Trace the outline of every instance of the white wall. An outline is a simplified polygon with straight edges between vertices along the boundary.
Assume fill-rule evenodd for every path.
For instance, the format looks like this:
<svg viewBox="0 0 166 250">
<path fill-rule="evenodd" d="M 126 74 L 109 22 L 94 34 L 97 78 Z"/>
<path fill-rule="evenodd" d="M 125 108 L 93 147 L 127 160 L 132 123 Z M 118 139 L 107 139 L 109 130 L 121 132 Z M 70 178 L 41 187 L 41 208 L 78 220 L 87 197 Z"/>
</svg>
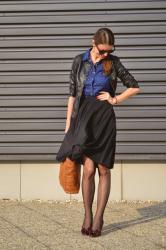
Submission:
<svg viewBox="0 0 166 250">
<path fill-rule="evenodd" d="M 65 193 L 59 184 L 59 164 L 55 164 L 54 162 L 40 163 L 17 161 L 19 162 L 0 162 L 0 199 L 8 199 L 29 200 L 33 199 L 50 200 L 55 200 L 60 201 L 73 199 L 82 200 L 82 195 L 81 188 L 79 194 L 71 195 Z M 121 162 L 115 162 L 114 168 L 111 171 L 111 191 L 109 199 L 114 200 L 166 200 L 166 162 L 142 161 L 133 162 L 131 161 L 125 161 Z M 98 173 L 96 170 L 96 189 L 97 191 L 98 180 Z M 97 192 L 95 194 L 95 201 L 97 197 Z"/>
</svg>

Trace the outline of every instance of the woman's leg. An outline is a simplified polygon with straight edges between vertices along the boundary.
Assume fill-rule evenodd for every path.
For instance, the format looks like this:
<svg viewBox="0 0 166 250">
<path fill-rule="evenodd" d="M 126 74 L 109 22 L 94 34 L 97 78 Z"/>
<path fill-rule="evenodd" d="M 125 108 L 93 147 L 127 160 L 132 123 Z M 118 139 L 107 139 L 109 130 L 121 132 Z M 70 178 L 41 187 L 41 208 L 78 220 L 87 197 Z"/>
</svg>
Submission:
<svg viewBox="0 0 166 250">
<path fill-rule="evenodd" d="M 104 166 L 100 164 L 98 164 L 99 181 L 98 188 L 97 203 L 97 207 L 96 212 L 94 218 L 92 230 L 100 229 L 101 227 L 102 222 L 104 214 L 104 211 L 109 197 L 111 185 L 111 174 L 110 169 L 109 169 Z"/>
<path fill-rule="evenodd" d="M 87 228 L 91 226 L 92 224 L 92 206 L 94 197 L 95 189 L 95 178 L 94 180 L 96 169 L 94 163 L 91 159 L 84 155 L 83 162 L 83 169 L 82 188 L 82 193 L 84 205 L 85 211 L 85 217 L 83 225 L 83 227 Z"/>
</svg>

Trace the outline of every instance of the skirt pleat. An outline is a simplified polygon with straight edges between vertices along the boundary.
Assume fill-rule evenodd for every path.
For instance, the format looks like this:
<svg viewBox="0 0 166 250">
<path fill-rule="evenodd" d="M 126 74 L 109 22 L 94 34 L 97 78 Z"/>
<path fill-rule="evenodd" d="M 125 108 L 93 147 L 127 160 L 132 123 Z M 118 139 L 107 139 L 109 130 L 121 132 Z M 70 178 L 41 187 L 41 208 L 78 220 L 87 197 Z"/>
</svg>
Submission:
<svg viewBox="0 0 166 250">
<path fill-rule="evenodd" d="M 94 161 L 96 167 L 100 164 L 110 169 L 114 166 L 116 146 L 116 119 L 114 110 L 112 105 L 106 100 L 100 100 L 93 96 L 89 96 L 85 97 L 80 107 L 76 116 L 71 118 L 70 126 L 64 138 L 56 157 L 56 160 L 60 162 L 64 160 L 67 156 L 72 160 L 76 160 L 78 163 L 83 164 L 83 154 L 90 158 Z"/>
</svg>

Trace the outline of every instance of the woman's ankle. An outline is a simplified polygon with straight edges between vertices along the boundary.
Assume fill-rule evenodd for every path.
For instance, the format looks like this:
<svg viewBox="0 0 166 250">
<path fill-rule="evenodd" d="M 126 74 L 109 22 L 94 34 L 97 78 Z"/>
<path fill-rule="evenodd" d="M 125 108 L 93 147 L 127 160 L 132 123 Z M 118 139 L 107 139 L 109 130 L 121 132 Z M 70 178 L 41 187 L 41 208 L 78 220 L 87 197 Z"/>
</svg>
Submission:
<svg viewBox="0 0 166 250">
<path fill-rule="evenodd" d="M 93 229 L 100 229 L 102 225 L 103 219 L 103 215 L 96 215 L 94 216 L 93 225 Z"/>
</svg>

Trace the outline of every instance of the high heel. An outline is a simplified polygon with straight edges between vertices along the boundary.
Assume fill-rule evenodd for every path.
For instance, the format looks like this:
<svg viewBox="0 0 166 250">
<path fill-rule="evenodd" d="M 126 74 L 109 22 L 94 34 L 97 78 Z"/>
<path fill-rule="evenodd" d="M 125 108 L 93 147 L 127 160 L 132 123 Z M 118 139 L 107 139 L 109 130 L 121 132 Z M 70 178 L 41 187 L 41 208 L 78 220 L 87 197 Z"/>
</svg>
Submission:
<svg viewBox="0 0 166 250">
<path fill-rule="evenodd" d="M 91 233 L 91 226 L 87 228 L 87 229 L 83 227 L 82 226 L 81 233 L 84 235 L 90 235 Z"/>
<path fill-rule="evenodd" d="M 90 237 L 97 237 L 101 236 L 102 226 L 103 228 L 104 221 L 102 220 L 100 229 L 92 230 L 92 228 L 89 234 Z"/>
<path fill-rule="evenodd" d="M 83 235 L 90 235 L 91 233 L 92 223 L 94 222 L 91 222 L 91 225 L 87 228 L 86 229 L 83 225 L 82 227 L 81 232 Z M 91 218 L 93 221 L 93 215 L 92 213 Z"/>
</svg>

